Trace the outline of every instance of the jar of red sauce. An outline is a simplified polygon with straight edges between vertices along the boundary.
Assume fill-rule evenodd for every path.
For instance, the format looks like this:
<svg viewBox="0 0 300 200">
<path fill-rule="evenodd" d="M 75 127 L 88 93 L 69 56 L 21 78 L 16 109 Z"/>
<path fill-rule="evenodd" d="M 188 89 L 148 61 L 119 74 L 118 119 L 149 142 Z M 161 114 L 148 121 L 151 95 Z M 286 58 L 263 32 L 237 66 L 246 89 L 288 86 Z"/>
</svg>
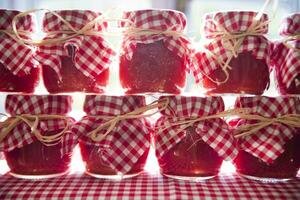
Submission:
<svg viewBox="0 0 300 200">
<path fill-rule="evenodd" d="M 223 160 L 232 160 L 237 153 L 234 143 L 234 139 L 225 121 L 217 116 L 211 119 L 203 120 L 190 124 L 186 124 L 170 126 L 184 120 L 198 119 L 209 116 L 215 115 L 220 112 L 224 111 L 224 104 L 221 97 L 208 97 L 204 98 L 198 97 L 173 96 L 160 98 L 169 98 L 169 103 L 167 108 L 161 111 L 161 116 L 156 123 L 154 132 L 155 136 L 155 147 L 161 173 L 166 176 L 177 179 L 190 180 L 203 180 L 212 178 L 218 174 Z"/>
<path fill-rule="evenodd" d="M 203 51 L 196 53 L 195 57 L 196 63 L 193 72 L 197 82 L 201 82 L 207 94 L 221 94 L 226 93 L 251 94 L 260 95 L 269 87 L 269 59 L 270 43 L 265 35 L 268 31 L 268 17 L 265 13 L 257 21 L 255 18 L 258 13 L 246 11 L 233 11 L 231 12 L 220 12 L 207 14 L 205 18 L 204 35 L 206 39 Z"/>
<path fill-rule="evenodd" d="M 101 35 L 101 32 L 105 31 L 108 23 L 99 21 L 96 24 L 95 20 L 102 14 L 86 10 L 63 10 L 61 11 L 55 11 L 46 13 L 43 22 L 43 29 L 47 36 L 44 38 L 44 42 L 49 42 L 57 40 L 63 40 L 59 42 L 45 43 L 39 46 L 37 59 L 38 58 L 42 66 L 43 78 L 45 86 L 49 93 L 81 92 L 90 93 L 103 93 L 108 83 L 109 77 L 109 68 L 115 53 L 110 46 Z M 85 29 L 84 33 L 75 35 L 79 30 Z M 90 25 L 94 20 L 95 24 L 89 28 L 86 28 L 86 25 Z M 64 19 L 65 21 L 61 20 L 58 16 Z"/>
<path fill-rule="evenodd" d="M 287 125 L 282 123 L 272 123 L 269 125 L 256 131 L 252 134 L 237 139 L 239 149 L 239 153 L 234 162 L 238 173 L 244 177 L 251 179 L 271 182 L 276 181 L 284 181 L 296 177 L 298 171 L 300 167 L 300 157 L 299 152 L 300 138 L 299 129 Z M 251 114 L 262 116 L 270 119 L 274 119 L 280 117 L 291 114 L 299 114 L 299 110 L 297 111 L 298 100 L 295 98 L 282 97 L 270 98 L 272 97 L 242 97 L 237 99 L 236 108 L 245 108 L 249 109 Z M 257 120 L 246 120 L 241 118 L 235 121 L 235 128 L 246 125 L 257 123 Z"/>
<path fill-rule="evenodd" d="M 19 11 L 9 10 L 0 9 L 0 14 L 1 18 L 0 23 L 0 92 L 11 92 L 34 93 L 35 88 L 38 84 L 39 78 L 39 71 L 38 64 L 34 57 L 35 55 L 35 48 L 30 45 L 20 43 L 15 40 L 17 40 L 14 32 L 13 31 L 12 22 L 15 16 L 21 13 Z M 35 26 L 32 14 L 16 19 L 16 28 L 21 38 L 28 40 L 30 40 L 34 32 Z"/>
<path fill-rule="evenodd" d="M 33 179 L 57 177 L 67 173 L 69 169 L 71 160 L 72 148 L 76 143 L 76 137 L 71 133 L 66 132 L 70 128 L 73 123 L 73 119 L 66 114 L 71 110 L 71 104 L 72 100 L 70 96 L 32 96 L 8 95 L 5 104 L 6 110 L 9 116 L 0 128 L 1 135 L 6 134 L 5 138 L 1 138 L 0 145 L 0 151 L 4 152 L 5 157 L 10 170 L 10 174 L 19 178 Z M 56 136 L 60 133 L 63 135 L 51 139 L 46 136 Z M 13 127 L 7 133 L 5 129 L 11 126 Z M 36 131 L 32 131 L 34 128 L 34 124 L 37 124 Z"/>
<path fill-rule="evenodd" d="M 277 85 L 276 85 L 278 90 L 281 95 L 296 94 L 300 94 L 300 33 L 300 13 L 296 13 L 289 16 L 284 19 L 281 25 L 280 30 L 280 34 L 283 38 L 281 40 L 274 43 L 274 48 L 272 54 L 272 65 L 275 70 L 275 78 Z"/>
<path fill-rule="evenodd" d="M 180 94 L 184 89 L 186 82 L 186 73 L 188 70 L 191 62 L 190 57 L 192 49 L 188 40 L 183 36 L 186 25 L 186 18 L 184 14 L 180 12 L 172 10 L 137 10 L 123 13 L 124 22 L 120 24 L 128 29 L 124 33 L 120 59 L 120 79 L 121 85 L 127 94 L 159 93 Z"/>
<path fill-rule="evenodd" d="M 146 105 L 145 102 L 145 98 L 141 96 L 89 96 L 86 97 L 84 108 L 86 116 L 73 127 L 72 132 L 77 133 L 80 135 L 79 145 L 80 147 L 82 158 L 86 166 L 86 172 L 87 174 L 97 178 L 116 179 L 133 177 L 139 175 L 143 170 L 149 152 L 150 144 L 149 124 L 144 118 L 128 119 L 122 119 L 114 124 L 110 132 L 106 134 L 109 127 L 105 127 L 101 130 L 95 131 L 98 127 L 102 127 L 106 123 L 112 124 L 109 121 L 126 114 Z M 92 132 L 94 132 L 97 137 L 104 137 L 100 140 L 94 139 Z"/>
</svg>

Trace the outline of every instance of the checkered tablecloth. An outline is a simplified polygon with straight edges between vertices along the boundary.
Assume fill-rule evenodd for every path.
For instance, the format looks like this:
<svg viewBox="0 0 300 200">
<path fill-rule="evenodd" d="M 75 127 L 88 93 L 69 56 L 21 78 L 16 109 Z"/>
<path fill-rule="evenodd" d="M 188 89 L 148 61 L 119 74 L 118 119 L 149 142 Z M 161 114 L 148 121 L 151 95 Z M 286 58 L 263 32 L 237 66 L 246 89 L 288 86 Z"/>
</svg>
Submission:
<svg viewBox="0 0 300 200">
<path fill-rule="evenodd" d="M 286 199 L 300 199 L 300 177 L 289 182 L 281 183 L 264 183 L 242 179 L 236 175 L 226 175 L 220 176 L 214 179 L 203 182 L 198 182 L 178 181 L 163 177 L 157 174 L 155 176 L 145 173 L 140 176 L 132 179 L 128 179 L 120 181 L 110 181 L 97 179 L 81 174 L 75 174 L 54 179 L 34 181 L 24 180 L 13 178 L 9 175 L 0 176 L 0 199 L 265 199 Z"/>
</svg>

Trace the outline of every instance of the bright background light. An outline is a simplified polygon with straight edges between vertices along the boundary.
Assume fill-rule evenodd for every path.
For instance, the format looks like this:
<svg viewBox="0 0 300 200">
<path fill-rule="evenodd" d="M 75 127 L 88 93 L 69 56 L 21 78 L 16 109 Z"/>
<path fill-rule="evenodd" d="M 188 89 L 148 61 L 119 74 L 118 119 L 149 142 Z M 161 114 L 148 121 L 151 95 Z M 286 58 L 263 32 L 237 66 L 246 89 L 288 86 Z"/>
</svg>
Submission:
<svg viewBox="0 0 300 200">
<path fill-rule="evenodd" d="M 104 11 L 115 9 L 120 13 L 120 9 L 127 10 L 154 8 L 164 8 L 181 10 L 188 16 L 188 35 L 198 42 L 201 37 L 200 33 L 201 21 L 204 14 L 208 12 L 223 10 L 251 10 L 249 9 L 258 10 L 265 0 L 254 0 L 250 1 L 236 0 L 209 0 L 134 0 L 77 0 L 13 0 L 8 1 L 0 0 L 0 8 L 4 8 L 24 10 L 35 8 L 60 9 L 88 9 L 106 12 Z M 300 0 L 280 0 L 276 16 L 271 20 L 269 38 L 274 39 L 278 38 L 278 28 L 281 18 L 287 15 L 287 14 L 299 11 Z M 118 73 L 118 63 L 117 58 L 112 65 L 109 83 L 108 93 L 113 94 L 121 94 L 122 92 L 119 82 Z M 71 95 L 74 97 L 73 110 L 70 115 L 79 120 L 84 114 L 82 110 L 84 95 L 76 93 Z M 72 160 L 71 172 L 76 173 L 83 172 L 84 168 L 78 147 L 74 151 L 74 156 Z M 152 148 L 145 169 L 150 173 L 156 174 L 159 170 L 159 169 L 155 154 Z M 192 76 L 188 76 L 187 85 L 185 93 L 191 95 L 199 95 L 202 89 L 200 85 L 196 85 Z M 235 170 L 233 165 L 229 162 L 224 162 L 222 166 L 221 171 L 225 173 L 233 173 Z M 225 96 L 224 100 L 227 108 L 233 107 L 232 106 L 236 97 Z M 3 174 L 9 171 L 5 161 L 1 160 L 0 163 L 0 174 Z M 4 106 L 5 94 L 0 94 L 0 113 L 5 113 Z M 112 43 L 117 50 L 120 44 L 120 40 L 114 37 L 107 40 Z M 272 96 L 277 95 L 274 85 L 273 81 L 267 94 Z M 36 93 L 44 94 L 47 93 L 41 81 Z M 42 13 L 38 13 L 37 19 L 39 26 L 41 23 Z M 270 13 L 273 11 L 269 10 L 267 11 Z M 41 37 L 42 33 L 38 36 Z"/>
<path fill-rule="evenodd" d="M 85 166 L 82 160 L 82 158 L 80 152 L 79 146 L 77 145 L 74 150 L 73 155 L 71 162 L 70 173 L 73 174 L 80 173 L 84 173 L 85 169 Z"/>
</svg>

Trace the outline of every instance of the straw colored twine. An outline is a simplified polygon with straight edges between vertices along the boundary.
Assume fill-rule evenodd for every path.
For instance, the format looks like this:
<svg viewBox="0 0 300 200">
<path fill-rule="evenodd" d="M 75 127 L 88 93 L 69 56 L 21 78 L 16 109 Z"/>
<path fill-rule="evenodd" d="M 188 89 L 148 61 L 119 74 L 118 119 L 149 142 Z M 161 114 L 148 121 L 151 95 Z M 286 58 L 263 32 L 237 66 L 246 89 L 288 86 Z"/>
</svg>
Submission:
<svg viewBox="0 0 300 200">
<path fill-rule="evenodd" d="M 238 127 L 235 133 L 235 137 L 238 138 L 242 138 L 256 133 L 260 130 L 268 126 L 273 125 L 285 125 L 289 127 L 300 128 L 300 114 L 289 114 L 281 116 L 274 118 L 263 117 L 263 116 L 251 114 L 243 114 L 239 116 L 242 119 L 250 120 L 254 120 L 258 121 L 258 122 L 251 124 L 242 125 Z"/>
<path fill-rule="evenodd" d="M 171 27 L 167 30 L 159 30 L 151 29 L 139 28 L 133 27 L 133 25 L 129 26 L 123 33 L 125 35 L 137 37 L 140 36 L 157 35 L 162 35 L 176 37 L 176 38 L 184 36 L 184 35 L 183 31 L 172 31 L 173 27 Z"/>
<path fill-rule="evenodd" d="M 254 114 L 250 114 L 250 109 L 246 108 L 237 108 L 215 114 L 199 117 L 193 117 L 180 119 L 177 121 L 169 124 L 165 126 L 157 127 L 156 132 L 157 134 L 161 134 L 165 130 L 177 126 L 181 127 L 168 139 L 171 139 L 177 135 L 181 132 L 194 125 L 195 123 L 207 120 L 222 118 L 227 117 L 237 117 L 240 119 L 253 120 L 257 121 L 256 123 L 243 125 L 236 127 L 233 133 L 235 138 L 243 138 L 250 135 L 255 134 L 260 130 L 268 126 L 276 124 L 280 124 L 285 125 L 291 127 L 300 128 L 300 114 L 289 114 L 273 118 L 264 117 L 260 115 Z"/>
<path fill-rule="evenodd" d="M 239 57 L 238 56 L 241 51 L 240 50 L 244 40 L 249 36 L 264 36 L 263 32 L 264 32 L 266 28 L 265 27 L 269 24 L 269 20 L 263 23 L 258 23 L 258 21 L 254 21 L 252 24 L 246 31 L 242 32 L 229 32 L 215 21 L 216 20 L 210 20 L 221 30 L 216 32 L 212 33 L 213 37 L 218 38 L 221 40 L 223 45 L 225 49 L 231 52 L 231 54 L 230 55 L 226 61 L 222 60 L 219 56 L 208 50 L 207 49 L 205 50 L 207 54 L 217 61 L 225 75 L 225 79 L 221 81 L 217 80 L 215 80 L 208 75 L 204 75 L 208 78 L 213 82 L 219 85 L 227 82 L 229 78 L 229 72 L 232 68 L 229 64 L 233 58 Z M 217 39 L 216 39 L 212 42 L 216 42 L 219 40 Z"/>
<path fill-rule="evenodd" d="M 233 58 L 238 57 L 239 53 L 241 53 L 240 49 L 246 37 L 251 36 L 259 37 L 264 35 L 264 31 L 265 32 L 270 21 L 260 22 L 261 17 L 262 17 L 264 12 L 269 4 L 270 4 L 272 0 L 266 0 L 265 3 L 261 9 L 257 14 L 252 23 L 247 30 L 240 32 L 230 32 L 226 30 L 226 29 L 213 19 L 209 20 L 216 26 L 218 30 L 211 34 L 214 38 L 211 43 L 217 43 L 220 39 L 225 49 L 231 53 L 227 60 L 223 60 L 217 55 L 210 51 L 206 49 L 206 53 L 215 60 L 217 61 L 225 75 L 225 79 L 220 81 L 214 79 L 207 74 L 203 73 L 209 80 L 218 85 L 223 84 L 227 82 L 229 78 L 229 72 L 232 68 L 229 64 Z M 273 18 L 275 15 L 275 11 L 277 8 L 277 0 L 273 0 L 274 5 L 273 8 Z"/>
<path fill-rule="evenodd" d="M 288 48 L 293 50 L 298 51 L 300 52 L 300 47 L 297 48 L 297 47 L 290 44 L 288 43 L 296 40 L 300 41 L 300 35 L 298 34 L 294 34 L 296 35 L 292 35 L 287 37 L 283 40 L 283 44 Z"/>
<path fill-rule="evenodd" d="M 78 36 L 81 35 L 87 35 L 91 36 L 93 35 L 97 36 L 102 35 L 100 31 L 96 31 L 92 29 L 96 24 L 104 21 L 104 16 L 102 15 L 97 17 L 93 20 L 88 23 L 82 28 L 80 30 L 76 30 L 72 25 L 56 12 L 46 9 L 33 9 L 35 10 L 31 10 L 23 12 L 17 15 L 13 18 L 12 25 L 14 34 L 19 41 L 24 44 L 31 45 L 39 46 L 44 45 L 50 45 L 61 44 L 68 40 Z M 50 32 L 47 33 L 47 36 L 49 36 L 57 34 L 64 34 L 64 36 L 58 38 L 50 39 L 46 39 L 38 41 L 28 40 L 24 39 L 20 37 L 19 32 L 16 27 L 16 24 L 18 19 L 30 14 L 31 13 L 37 12 L 40 11 L 48 11 L 59 19 L 67 26 L 69 30 L 62 30 Z"/>
<path fill-rule="evenodd" d="M 234 132 L 234 138 L 240 138 L 255 134 L 260 130 L 270 125 L 279 124 L 285 125 L 291 127 L 300 128 L 300 114 L 289 114 L 273 118 L 264 117 L 256 114 L 250 114 L 250 110 L 247 108 L 237 108 L 218 113 L 216 114 L 199 117 L 182 118 L 175 122 L 169 124 L 165 126 L 157 127 L 157 134 L 161 134 L 165 130 L 172 127 L 181 126 L 170 139 L 189 127 L 193 126 L 195 123 L 207 120 L 236 116 L 241 119 L 252 120 L 258 121 L 255 123 L 238 126 Z M 31 129 L 31 133 L 35 135 L 38 140 L 47 146 L 52 146 L 60 143 L 63 136 L 69 127 L 69 122 L 67 117 L 59 115 L 35 115 L 25 114 L 11 117 L 0 123 L 0 127 L 2 130 L 0 133 L 0 142 L 18 125 L 21 123 L 26 123 Z M 101 119 L 108 120 L 88 134 L 93 141 L 100 142 L 108 136 L 115 128 L 120 121 L 124 120 L 145 118 L 151 116 L 168 108 L 170 102 L 169 98 L 164 98 L 125 114 L 114 116 L 88 116 L 97 120 Z M 61 119 L 65 121 L 66 125 L 62 131 L 54 135 L 48 136 L 43 136 L 37 128 L 40 120 L 50 120 L 53 119 Z M 148 114 L 144 114 L 145 112 L 154 110 L 154 108 L 158 110 Z M 104 134 L 99 134 L 99 131 L 107 130 Z"/>
<path fill-rule="evenodd" d="M 153 115 L 165 109 L 166 109 L 169 104 L 169 98 L 165 98 L 154 102 L 148 105 L 138 108 L 135 110 L 128 113 L 122 115 L 112 116 L 87 116 L 93 118 L 97 120 L 101 119 L 108 120 L 98 127 L 92 131 L 87 134 L 88 135 L 89 135 L 92 140 L 96 142 L 100 142 L 106 138 L 115 128 L 120 121 L 125 120 L 134 119 L 138 119 L 148 117 Z M 148 114 L 143 114 L 147 111 L 154 110 L 154 109 L 158 109 L 156 111 Z M 98 133 L 103 130 L 107 131 L 103 134 L 98 134 Z"/>
<path fill-rule="evenodd" d="M 109 18 L 104 14 L 95 18 L 95 19 L 89 22 L 82 28 L 78 30 L 75 28 L 66 20 L 56 12 L 46 9 L 36 9 L 32 10 L 26 11 L 16 15 L 13 19 L 12 24 L 13 30 L 2 30 L 2 32 L 8 35 L 13 38 L 18 42 L 25 45 L 32 45 L 36 46 L 47 45 L 54 45 L 61 44 L 71 39 L 80 35 L 91 36 L 105 36 L 103 35 L 112 36 L 118 36 L 122 34 L 126 35 L 135 36 L 160 35 L 179 37 L 183 35 L 183 32 L 174 31 L 170 30 L 173 29 L 163 31 L 161 30 L 148 29 L 138 28 L 134 27 L 134 23 L 132 21 L 125 19 L 113 18 Z M 23 35 L 28 35 L 28 33 L 17 30 L 16 25 L 18 19 L 30 14 L 39 11 L 47 11 L 54 15 L 62 21 L 68 28 L 68 30 L 62 30 L 47 32 L 47 36 L 57 35 L 58 34 L 62 34 L 63 36 L 57 38 L 38 40 L 40 41 L 34 41 L 30 39 L 25 39 L 20 36 Z M 124 31 L 121 27 L 117 32 L 113 32 L 93 30 L 93 27 L 97 24 L 105 22 L 111 22 L 109 21 L 118 22 L 124 22 L 128 24 Z"/>
<path fill-rule="evenodd" d="M 7 118 L 4 122 L 0 122 L 0 128 L 2 129 L 0 133 L 0 142 L 3 141 L 6 136 L 17 126 L 21 123 L 24 123 L 28 125 L 31 129 L 31 133 L 42 143 L 47 146 L 52 146 L 56 145 L 61 142 L 61 139 L 68 129 L 70 125 L 69 123 L 69 119 L 65 116 L 59 115 L 49 115 L 45 114 L 39 115 L 24 114 L 22 115 L 18 115 L 11 117 Z M 52 119 L 57 119 L 64 120 L 66 124 L 66 125 L 63 130 L 56 134 L 50 136 L 46 136 L 42 135 L 40 131 L 37 128 L 40 121 L 41 120 L 54 120 Z"/>
<path fill-rule="evenodd" d="M 16 36 L 14 31 L 11 29 L 12 30 L 8 29 L 0 29 L 0 33 L 5 34 L 7 35 L 18 43 L 23 45 L 24 43 Z M 23 37 L 28 37 L 29 39 L 32 34 L 32 32 L 24 31 L 19 30 L 18 32 L 19 34 L 19 38 L 20 36 L 23 40 Z"/>
</svg>

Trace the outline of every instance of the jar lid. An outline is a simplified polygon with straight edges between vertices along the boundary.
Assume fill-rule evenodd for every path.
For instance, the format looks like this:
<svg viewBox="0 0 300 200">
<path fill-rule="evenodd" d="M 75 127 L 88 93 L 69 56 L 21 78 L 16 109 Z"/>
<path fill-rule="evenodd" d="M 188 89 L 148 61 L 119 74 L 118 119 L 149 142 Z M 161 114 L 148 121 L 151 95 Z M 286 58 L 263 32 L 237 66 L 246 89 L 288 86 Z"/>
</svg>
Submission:
<svg viewBox="0 0 300 200">
<path fill-rule="evenodd" d="M 210 13 L 205 15 L 205 23 L 204 30 L 206 37 L 210 38 L 214 37 L 211 33 L 222 31 L 224 28 L 226 32 L 234 33 L 238 33 L 243 32 L 248 30 L 248 29 L 254 21 L 258 13 L 257 12 L 247 11 L 231 11 L 227 12 L 220 12 Z M 263 14 L 259 20 L 260 23 L 265 23 L 269 20 L 267 14 Z M 266 34 L 268 30 L 268 25 L 265 25 L 263 28 L 264 31 L 261 33 Z"/>
<path fill-rule="evenodd" d="M 280 27 L 280 35 L 285 36 L 293 35 L 296 34 L 300 34 L 300 13 L 295 13 L 283 19 L 283 20 Z"/>
<path fill-rule="evenodd" d="M 61 95 L 57 95 L 53 96 L 49 95 L 31 95 L 33 96 L 25 95 L 8 95 L 6 99 L 5 106 L 6 112 L 12 115 L 29 114 L 66 114 L 71 111 L 72 98 L 71 96 Z"/>
<path fill-rule="evenodd" d="M 87 95 L 85 101 L 84 106 L 84 110 L 87 114 L 92 115 L 104 115 L 111 116 L 124 114 L 133 111 L 138 108 L 146 105 L 145 97 L 141 96 L 115 96 L 93 95 Z"/>
<path fill-rule="evenodd" d="M 21 13 L 20 11 L 12 10 L 0 9 L 0 29 L 12 29 L 12 22 L 15 16 Z M 33 32 L 35 29 L 35 23 L 33 15 L 29 14 L 20 18 L 16 21 L 16 28 L 19 30 Z"/>
<path fill-rule="evenodd" d="M 61 10 L 59 11 L 47 12 L 44 17 L 43 22 L 43 30 L 46 32 L 56 31 L 63 30 L 65 31 L 70 29 L 62 20 L 55 15 L 56 14 L 61 17 L 67 22 L 74 28 L 77 30 L 81 29 L 90 22 L 102 15 L 100 12 L 96 12 L 88 10 Z M 104 23 L 96 23 L 93 27 L 93 29 L 98 31 L 105 30 L 107 26 L 107 22 L 102 22 Z"/>
<path fill-rule="evenodd" d="M 181 32 L 185 30 L 186 26 L 186 16 L 181 12 L 173 10 L 169 10 L 157 9 L 158 10 L 152 9 L 149 9 L 145 10 L 140 10 L 124 12 L 123 17 L 123 18 L 132 22 L 132 24 L 130 24 L 126 22 L 122 22 L 120 26 L 133 26 L 136 28 L 149 29 L 158 30 L 181 31 Z"/>
<path fill-rule="evenodd" d="M 167 98 L 169 99 L 169 103 L 167 108 L 166 109 L 161 111 L 161 114 L 165 115 L 181 117 L 185 117 L 200 116 L 216 114 L 216 113 L 224 111 L 224 103 L 221 97 L 202 97 L 174 96 L 170 96 L 168 97 L 160 97 L 160 99 Z"/>
</svg>

